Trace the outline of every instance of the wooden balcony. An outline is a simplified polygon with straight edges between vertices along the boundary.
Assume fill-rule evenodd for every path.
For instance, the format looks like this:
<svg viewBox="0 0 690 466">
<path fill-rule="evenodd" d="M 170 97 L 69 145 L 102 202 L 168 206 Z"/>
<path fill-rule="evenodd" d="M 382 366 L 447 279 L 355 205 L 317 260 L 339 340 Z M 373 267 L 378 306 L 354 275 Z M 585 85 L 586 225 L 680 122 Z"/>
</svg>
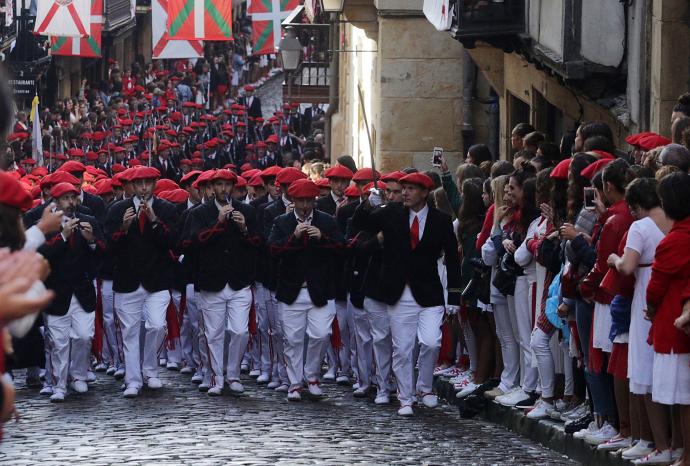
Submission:
<svg viewBox="0 0 690 466">
<path fill-rule="evenodd" d="M 288 102 L 311 103 L 328 103 L 330 80 L 328 74 L 329 66 L 329 62 L 302 62 L 296 71 L 291 74 L 289 78 L 287 72 L 283 87 L 284 101 Z M 291 82 L 291 87 L 288 82 L 288 78 Z"/>
</svg>

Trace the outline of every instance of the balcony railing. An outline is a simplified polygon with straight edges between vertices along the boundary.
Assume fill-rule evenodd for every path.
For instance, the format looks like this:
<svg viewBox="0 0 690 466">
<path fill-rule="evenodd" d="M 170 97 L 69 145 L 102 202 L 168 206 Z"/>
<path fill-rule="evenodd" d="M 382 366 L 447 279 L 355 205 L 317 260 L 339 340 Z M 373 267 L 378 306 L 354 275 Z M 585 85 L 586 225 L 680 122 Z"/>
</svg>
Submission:
<svg viewBox="0 0 690 466">
<path fill-rule="evenodd" d="M 487 37 L 525 33 L 525 0 L 458 0 L 455 4 L 452 32 L 457 39 L 470 38 L 480 39 Z"/>
<path fill-rule="evenodd" d="M 297 70 L 290 74 L 289 78 L 286 76 L 286 81 L 284 86 L 284 93 L 286 100 L 307 103 L 328 103 L 330 80 L 328 75 L 329 67 L 329 62 L 307 62 L 301 63 Z M 290 78 L 290 83 L 286 82 Z"/>
<path fill-rule="evenodd" d="M 130 0 L 108 0 L 105 4 L 105 18 L 104 31 L 112 31 L 125 24 L 131 20 L 131 4 Z"/>
</svg>

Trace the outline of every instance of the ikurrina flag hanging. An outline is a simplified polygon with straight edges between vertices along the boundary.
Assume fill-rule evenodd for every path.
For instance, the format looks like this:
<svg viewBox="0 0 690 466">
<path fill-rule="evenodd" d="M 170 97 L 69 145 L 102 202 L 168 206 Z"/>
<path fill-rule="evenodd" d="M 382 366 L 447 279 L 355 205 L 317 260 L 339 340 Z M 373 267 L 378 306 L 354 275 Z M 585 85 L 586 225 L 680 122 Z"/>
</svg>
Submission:
<svg viewBox="0 0 690 466">
<path fill-rule="evenodd" d="M 51 37 L 51 51 L 52 55 L 59 55 L 89 57 L 94 58 L 101 57 L 102 32 L 103 18 L 103 0 L 91 0 L 90 31 L 89 37 L 84 38 L 62 37 Z"/>
<path fill-rule="evenodd" d="M 232 27 L 232 1 L 228 0 L 168 0 L 167 11 L 168 15 L 167 24 L 170 39 L 179 40 L 192 40 L 229 41 L 233 40 Z"/>
<path fill-rule="evenodd" d="M 167 26 L 167 6 L 168 0 L 152 0 L 152 57 L 155 59 L 173 59 L 198 58 L 203 56 L 203 43 L 199 40 L 171 40 L 168 33 Z"/>
<path fill-rule="evenodd" d="M 37 11 L 34 31 L 38 34 L 42 35 L 68 37 L 88 37 L 90 29 L 90 22 L 91 0 L 41 0 L 37 2 Z"/>
<path fill-rule="evenodd" d="M 248 12 L 252 19 L 252 31 L 253 53 L 255 55 L 273 54 L 281 39 L 281 24 L 283 20 L 289 16 L 292 11 L 300 5 L 301 0 L 253 0 L 250 8 Z"/>
</svg>

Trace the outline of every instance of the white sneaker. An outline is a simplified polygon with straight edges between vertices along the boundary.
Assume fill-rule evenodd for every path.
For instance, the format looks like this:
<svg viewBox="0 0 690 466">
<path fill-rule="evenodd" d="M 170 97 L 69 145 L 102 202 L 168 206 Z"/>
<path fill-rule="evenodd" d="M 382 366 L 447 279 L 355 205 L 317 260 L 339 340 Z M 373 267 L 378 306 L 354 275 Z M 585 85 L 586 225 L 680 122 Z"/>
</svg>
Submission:
<svg viewBox="0 0 690 466">
<path fill-rule="evenodd" d="M 567 421 L 579 419 L 585 415 L 586 415 L 589 410 L 589 406 L 584 402 L 579 405 L 565 412 L 560 414 L 560 420 L 567 422 Z"/>
<path fill-rule="evenodd" d="M 254 369 L 249 372 L 249 376 L 256 379 L 257 378 L 258 378 L 261 373 L 259 369 Z"/>
<path fill-rule="evenodd" d="M 125 375 L 125 368 L 118 368 L 113 375 L 115 379 L 123 379 Z"/>
<path fill-rule="evenodd" d="M 597 446 L 597 450 L 608 451 L 615 451 L 623 449 L 627 449 L 631 447 L 632 439 L 630 438 L 622 437 L 620 434 Z"/>
<path fill-rule="evenodd" d="M 244 388 L 242 384 L 238 381 L 233 381 L 229 383 L 229 388 L 231 393 L 234 394 L 238 395 L 244 393 Z"/>
<path fill-rule="evenodd" d="M 591 445 L 599 445 L 606 442 L 612 438 L 618 435 L 618 431 L 606 421 L 601 428 L 596 432 L 588 434 L 584 437 L 585 442 Z"/>
<path fill-rule="evenodd" d="M 356 389 L 355 389 L 353 393 L 353 397 L 363 399 L 368 397 L 369 392 L 369 388 L 367 387 L 360 387 Z"/>
<path fill-rule="evenodd" d="M 673 461 L 672 454 L 670 449 L 663 451 L 655 450 L 651 453 L 642 458 L 633 461 L 633 464 L 638 465 L 662 465 L 669 464 Z"/>
<path fill-rule="evenodd" d="M 246 362 L 242 362 L 241 367 L 241 373 L 245 373 L 249 372 L 249 367 L 247 363 Z"/>
<path fill-rule="evenodd" d="M 97 364 L 96 364 L 94 368 L 95 371 L 98 372 L 104 372 L 106 371 L 108 367 L 106 363 L 101 362 Z"/>
<path fill-rule="evenodd" d="M 624 450 L 621 455 L 622 458 L 626 460 L 632 460 L 639 459 L 643 458 L 648 455 L 654 451 L 653 442 L 648 441 L 640 440 L 633 446 Z"/>
<path fill-rule="evenodd" d="M 147 385 L 149 389 L 159 389 L 163 387 L 163 385 L 160 379 L 155 377 L 149 377 L 146 382 Z"/>
<path fill-rule="evenodd" d="M 310 396 L 319 398 L 324 396 L 323 390 L 320 387 L 318 382 L 309 382 L 308 385 L 308 391 L 310 395 Z"/>
<path fill-rule="evenodd" d="M 88 372 L 87 370 L 86 382 L 91 383 L 97 381 L 95 373 L 89 370 Z"/>
<path fill-rule="evenodd" d="M 72 389 L 73 390 L 78 393 L 86 393 L 88 390 L 88 386 L 86 382 L 82 380 L 74 380 L 70 385 Z"/>
<path fill-rule="evenodd" d="M 180 373 L 183 374 L 193 374 L 195 371 L 195 369 L 189 366 L 185 366 L 180 369 Z"/>
<path fill-rule="evenodd" d="M 123 398 L 134 398 L 138 396 L 139 394 L 139 390 L 137 387 L 133 386 L 129 386 L 124 390 L 123 394 Z"/>
<path fill-rule="evenodd" d="M 113 376 L 117 370 L 115 366 L 109 366 L 105 372 L 107 376 Z"/>
<path fill-rule="evenodd" d="M 375 397 L 374 403 L 377 405 L 386 405 L 390 403 L 390 399 L 389 396 L 384 393 L 385 394 L 380 394 Z"/>
<path fill-rule="evenodd" d="M 222 387 L 218 386 L 215 386 L 208 389 L 207 394 L 210 396 L 221 396 L 222 394 Z"/>
<path fill-rule="evenodd" d="M 167 364 L 167 359 L 163 358 L 160 358 L 159 361 L 159 366 L 161 367 L 165 367 Z"/>
<path fill-rule="evenodd" d="M 397 412 L 399 416 L 408 417 L 410 417 L 414 415 L 413 409 L 411 405 L 404 405 Z"/>
<path fill-rule="evenodd" d="M 198 385 L 198 390 L 201 392 L 207 392 L 210 388 L 210 384 L 205 382 L 203 382 Z"/>
<path fill-rule="evenodd" d="M 280 383 L 277 381 L 272 381 L 268 383 L 267 386 L 268 389 L 275 389 L 280 386 Z"/>
<path fill-rule="evenodd" d="M 268 383 L 270 379 L 270 375 L 267 373 L 262 373 L 257 377 L 256 382 L 259 384 L 266 384 Z"/>
<path fill-rule="evenodd" d="M 422 403 L 428 408 L 434 408 L 438 406 L 438 399 L 436 395 L 432 394 L 426 394 L 422 396 Z"/>
<path fill-rule="evenodd" d="M 583 439 L 589 434 L 597 432 L 600 428 L 596 422 L 597 421 L 592 421 L 588 426 L 588 427 L 577 432 L 573 433 L 573 437 L 577 439 Z"/>
<path fill-rule="evenodd" d="M 203 375 L 200 373 L 202 372 L 196 372 L 191 378 L 191 382 L 195 384 L 200 384 L 203 380 Z"/>
<path fill-rule="evenodd" d="M 680 448 L 676 449 L 672 449 L 671 451 L 672 461 L 676 462 L 679 461 L 683 454 L 683 448 Z"/>
<path fill-rule="evenodd" d="M 553 409 L 553 404 L 542 399 L 540 399 L 532 409 L 526 415 L 528 419 L 538 420 L 547 418 L 548 416 L 547 410 Z"/>
<path fill-rule="evenodd" d="M 336 378 L 336 383 L 339 385 L 348 385 L 350 384 L 350 380 L 348 376 L 342 375 L 341 375 Z"/>
<path fill-rule="evenodd" d="M 335 368 L 331 369 L 330 369 L 325 373 L 324 374 L 322 378 L 325 381 L 335 381 L 336 377 Z"/>
<path fill-rule="evenodd" d="M 531 397 L 519 387 L 518 387 L 513 390 L 502 396 L 496 397 L 495 401 L 504 406 L 508 407 L 512 407 L 521 402 L 529 399 Z"/>
<path fill-rule="evenodd" d="M 175 371 L 179 371 L 180 369 L 178 362 L 168 361 L 166 365 L 166 369 L 168 370 Z"/>
<path fill-rule="evenodd" d="M 285 383 L 281 384 L 277 387 L 275 389 L 276 393 L 277 392 L 287 393 L 289 389 L 289 385 Z"/>
<path fill-rule="evenodd" d="M 456 398 L 461 399 L 469 395 L 479 387 L 479 385 L 473 382 L 469 382 L 464 388 L 457 393 L 456 394 Z"/>
<path fill-rule="evenodd" d="M 52 386 L 48 386 L 46 385 L 40 390 L 39 394 L 42 395 L 52 395 L 54 392 Z"/>
<path fill-rule="evenodd" d="M 561 415 L 568 409 L 569 405 L 564 400 L 558 399 L 553 403 L 553 407 L 547 411 L 547 416 L 554 420 L 561 420 Z"/>
<path fill-rule="evenodd" d="M 296 390 L 288 391 L 287 397 L 288 401 L 293 401 L 293 402 L 297 401 L 301 401 L 301 397 L 300 390 L 298 389 L 294 389 Z"/>
<path fill-rule="evenodd" d="M 60 390 L 56 390 L 50 397 L 50 401 L 54 403 L 60 403 L 64 401 L 66 396 L 64 392 Z"/>
</svg>

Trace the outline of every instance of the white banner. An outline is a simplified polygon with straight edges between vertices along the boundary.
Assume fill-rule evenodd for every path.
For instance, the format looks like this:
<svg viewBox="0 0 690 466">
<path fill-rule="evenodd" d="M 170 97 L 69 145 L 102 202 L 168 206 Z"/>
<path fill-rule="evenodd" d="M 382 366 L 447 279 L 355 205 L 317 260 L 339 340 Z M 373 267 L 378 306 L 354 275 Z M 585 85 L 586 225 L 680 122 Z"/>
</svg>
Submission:
<svg viewBox="0 0 690 466">
<path fill-rule="evenodd" d="M 37 5 L 37 13 L 34 31 L 41 35 L 47 35 L 67 37 L 88 37 L 90 29 L 90 20 L 91 0 L 41 0 Z"/>
<path fill-rule="evenodd" d="M 449 6 L 449 0 L 424 0 L 423 11 L 429 22 L 439 31 L 445 31 L 450 29 L 452 21 L 452 12 Z"/>
</svg>

